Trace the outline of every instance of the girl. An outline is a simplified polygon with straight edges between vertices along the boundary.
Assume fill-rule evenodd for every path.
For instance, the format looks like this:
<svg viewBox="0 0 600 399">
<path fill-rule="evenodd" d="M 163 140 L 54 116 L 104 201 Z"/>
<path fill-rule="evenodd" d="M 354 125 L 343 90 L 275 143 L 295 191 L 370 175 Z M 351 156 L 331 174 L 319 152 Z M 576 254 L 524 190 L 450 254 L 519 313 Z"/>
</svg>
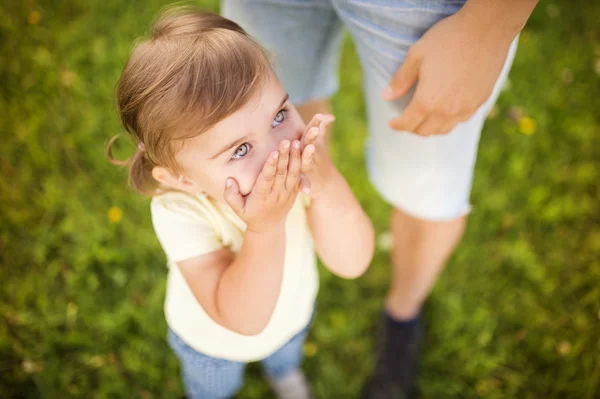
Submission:
<svg viewBox="0 0 600 399">
<path fill-rule="evenodd" d="M 138 191 L 152 196 L 151 209 L 154 228 L 167 257 L 169 269 L 165 309 L 169 329 L 168 340 L 180 361 L 184 383 L 189 397 L 206 399 L 231 397 L 241 388 L 246 363 L 260 360 L 272 386 L 280 398 L 309 398 L 309 389 L 300 370 L 303 344 L 313 315 L 318 284 L 314 250 L 330 271 L 344 278 L 356 278 L 366 271 L 374 251 L 374 228 L 329 156 L 323 136 L 334 117 L 318 114 L 306 127 L 272 70 L 264 51 L 235 22 L 188 7 L 172 9 L 162 14 L 154 24 L 149 37 L 135 46 L 118 83 L 118 105 L 123 125 L 138 145 L 138 150 L 128 162 L 130 182 Z M 114 161 L 111 154 L 112 139 L 107 150 L 110 159 Z"/>
</svg>

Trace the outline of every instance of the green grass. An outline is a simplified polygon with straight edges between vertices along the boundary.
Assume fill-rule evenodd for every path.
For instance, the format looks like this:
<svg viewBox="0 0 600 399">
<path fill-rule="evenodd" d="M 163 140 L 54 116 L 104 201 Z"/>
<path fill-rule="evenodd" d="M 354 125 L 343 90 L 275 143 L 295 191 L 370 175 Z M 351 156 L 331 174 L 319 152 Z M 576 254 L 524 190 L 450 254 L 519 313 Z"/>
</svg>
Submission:
<svg viewBox="0 0 600 399">
<path fill-rule="evenodd" d="M 166 326 L 162 311 L 166 270 L 164 256 L 151 228 L 147 200 L 127 190 L 125 173 L 107 163 L 102 152 L 110 136 L 121 132 L 114 104 L 114 87 L 133 39 L 143 33 L 162 2 L 155 0 L 125 2 L 69 0 L 60 2 L 10 1 L 0 5 L 0 173 L 0 397 L 170 398 L 182 395 L 177 362 L 165 343 Z M 526 28 L 510 78 L 510 88 L 503 93 L 483 133 L 472 196 L 475 207 L 463 243 L 449 263 L 425 308 L 429 328 L 419 388 L 425 398 L 598 398 L 600 394 L 600 242 L 598 202 L 600 113 L 600 7 L 588 1 L 540 3 Z M 310 335 L 305 367 L 319 398 L 354 398 L 371 366 L 374 330 L 389 276 L 389 253 L 380 247 L 368 274 L 357 281 L 344 281 L 323 272 L 316 324 Z M 350 41 L 343 50 L 342 87 L 333 102 L 337 118 L 333 144 L 335 159 L 375 223 L 378 234 L 386 232 L 389 209 L 366 181 L 362 145 L 366 134 L 360 72 Z M 261 380 L 258 367 L 251 367 L 241 398 L 268 398 L 271 394 Z M 514 119 L 520 114 L 531 117 L 538 125 L 534 135 L 523 135 Z M 120 223 L 110 223 L 107 213 L 112 206 L 124 211 Z M 124 158 L 134 147 L 121 144 L 117 155 Z M 217 11 L 216 0 L 206 6 Z"/>
</svg>

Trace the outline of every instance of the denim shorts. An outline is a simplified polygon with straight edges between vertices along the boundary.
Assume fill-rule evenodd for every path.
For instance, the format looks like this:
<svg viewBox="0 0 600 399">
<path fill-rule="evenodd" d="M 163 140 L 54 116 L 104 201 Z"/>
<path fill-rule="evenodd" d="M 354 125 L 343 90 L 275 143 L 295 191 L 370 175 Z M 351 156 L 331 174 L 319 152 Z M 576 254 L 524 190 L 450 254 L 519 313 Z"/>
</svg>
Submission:
<svg viewBox="0 0 600 399">
<path fill-rule="evenodd" d="M 507 55 L 504 67 L 489 98 L 470 119 L 460 124 L 449 134 L 425 138 L 412 133 L 394 131 L 387 125 L 390 120 L 402 113 L 412 94 L 393 102 L 385 102 L 380 93 L 403 62 L 410 46 L 438 21 L 457 12 L 464 5 L 465 0 L 222 0 L 222 14 L 239 24 L 265 47 L 271 56 L 275 71 L 294 104 L 299 105 L 315 99 L 329 98 L 338 90 L 339 57 L 344 28 L 348 30 L 353 40 L 361 62 L 368 115 L 369 138 L 367 144 L 367 166 L 370 179 L 384 199 L 397 208 L 415 217 L 428 220 L 451 220 L 470 212 L 469 199 L 478 144 L 482 126 L 506 79 L 516 51 L 518 37 L 514 40 Z"/>
<path fill-rule="evenodd" d="M 211 357 L 195 350 L 188 345 L 173 331 L 169 328 L 168 337 L 168 343 L 179 359 L 182 377 L 187 397 L 191 399 L 222 399 L 232 397 L 242 388 L 246 363 Z M 265 359 L 261 360 L 261 364 L 267 376 L 274 380 L 281 379 L 296 369 L 300 368 L 303 358 L 303 347 L 311 325 L 312 319 L 308 326 L 291 338 L 287 343 Z"/>
</svg>

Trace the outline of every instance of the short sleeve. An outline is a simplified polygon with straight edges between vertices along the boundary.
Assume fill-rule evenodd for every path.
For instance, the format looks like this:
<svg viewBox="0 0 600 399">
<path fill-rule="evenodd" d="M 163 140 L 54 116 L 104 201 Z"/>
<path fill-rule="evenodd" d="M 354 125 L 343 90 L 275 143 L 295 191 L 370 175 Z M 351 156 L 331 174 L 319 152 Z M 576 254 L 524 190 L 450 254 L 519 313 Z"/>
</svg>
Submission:
<svg viewBox="0 0 600 399">
<path fill-rule="evenodd" d="M 155 232 L 169 260 L 176 262 L 202 255 L 221 249 L 223 246 L 214 228 L 206 217 L 202 215 L 190 200 L 167 201 L 155 199 L 151 203 L 152 220 Z"/>
</svg>

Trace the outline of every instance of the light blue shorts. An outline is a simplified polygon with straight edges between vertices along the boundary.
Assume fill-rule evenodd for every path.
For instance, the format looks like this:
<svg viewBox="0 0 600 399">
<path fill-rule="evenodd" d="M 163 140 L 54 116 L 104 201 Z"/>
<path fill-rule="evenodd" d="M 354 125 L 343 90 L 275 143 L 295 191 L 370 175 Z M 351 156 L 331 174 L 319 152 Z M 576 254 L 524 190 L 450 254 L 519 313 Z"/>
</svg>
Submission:
<svg viewBox="0 0 600 399">
<path fill-rule="evenodd" d="M 338 88 L 339 55 L 345 27 L 351 34 L 361 61 L 368 112 L 369 139 L 367 146 L 367 165 L 371 181 L 385 200 L 397 208 L 418 218 L 430 220 L 452 220 L 470 211 L 469 199 L 480 134 L 486 116 L 495 101 L 508 74 L 517 46 L 517 38 L 512 44 L 504 66 L 491 96 L 469 120 L 460 124 L 448 135 L 424 138 L 411 133 L 394 131 L 388 126 L 388 122 L 401 113 L 410 100 L 410 94 L 395 102 L 386 102 L 381 97 L 381 91 L 389 82 L 404 60 L 410 46 L 438 21 L 457 12 L 465 4 L 463 0 L 226 0 L 222 1 L 222 15 L 237 22 L 269 51 L 277 74 L 296 106 L 312 100 L 330 98 Z"/>
</svg>

